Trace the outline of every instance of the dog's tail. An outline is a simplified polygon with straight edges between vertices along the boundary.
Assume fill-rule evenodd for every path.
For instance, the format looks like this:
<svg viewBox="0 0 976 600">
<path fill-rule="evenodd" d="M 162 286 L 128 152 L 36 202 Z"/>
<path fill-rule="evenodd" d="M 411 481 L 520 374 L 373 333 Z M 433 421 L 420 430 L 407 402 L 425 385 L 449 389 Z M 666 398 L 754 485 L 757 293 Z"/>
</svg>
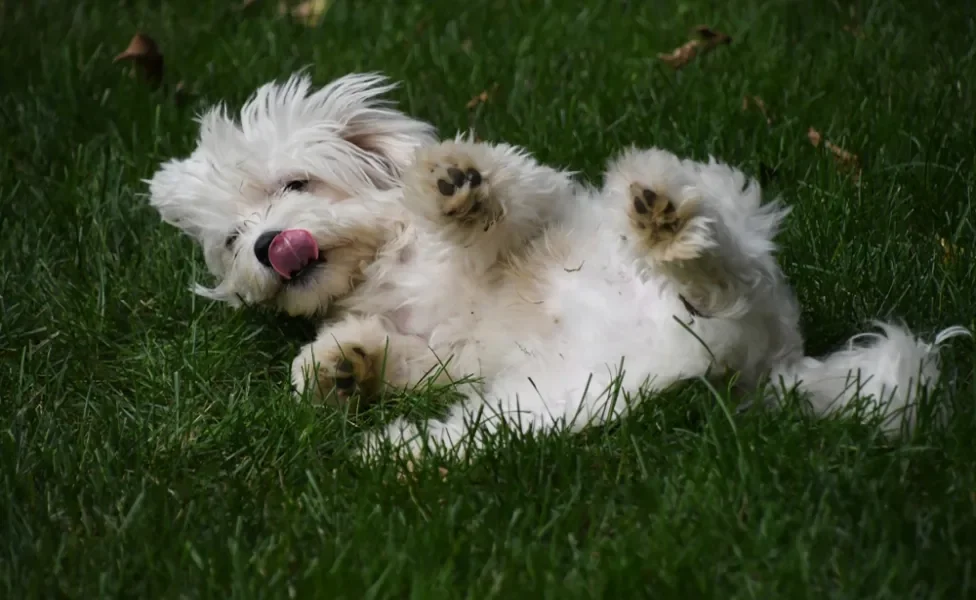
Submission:
<svg viewBox="0 0 976 600">
<path fill-rule="evenodd" d="M 961 326 L 950 327 L 938 333 L 931 343 L 917 337 L 904 326 L 877 322 L 880 332 L 864 333 L 851 338 L 845 348 L 821 358 L 805 357 L 797 361 L 779 366 L 772 371 L 770 388 L 775 400 L 781 400 L 784 393 L 794 389 L 806 398 L 816 415 L 830 415 L 850 408 L 861 398 L 864 402 L 863 407 L 880 412 L 884 432 L 890 435 L 913 430 L 918 417 L 918 400 L 927 396 L 939 381 L 941 374 L 939 351 L 943 343 L 953 337 L 971 335 L 969 330 Z"/>
</svg>

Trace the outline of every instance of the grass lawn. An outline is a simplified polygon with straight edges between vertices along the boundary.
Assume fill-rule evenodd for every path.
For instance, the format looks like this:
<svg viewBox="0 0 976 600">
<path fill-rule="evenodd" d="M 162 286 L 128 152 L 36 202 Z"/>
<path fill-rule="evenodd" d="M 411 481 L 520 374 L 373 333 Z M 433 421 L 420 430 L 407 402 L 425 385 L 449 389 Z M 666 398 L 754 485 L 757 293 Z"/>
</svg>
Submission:
<svg viewBox="0 0 976 600">
<path fill-rule="evenodd" d="M 194 113 L 220 99 L 237 106 L 257 85 L 307 65 L 319 84 L 353 70 L 381 70 L 404 83 L 394 95 L 406 111 L 435 123 L 444 136 L 472 126 L 483 139 L 523 144 L 543 160 L 598 176 L 608 155 L 628 144 L 657 145 L 701 159 L 713 154 L 766 178 L 770 194 L 782 194 L 795 209 L 781 238 L 783 263 L 802 300 L 809 352 L 828 351 L 876 317 L 899 317 L 924 334 L 955 323 L 974 327 L 976 233 L 971 215 L 976 168 L 976 27 L 970 3 L 628 0 L 335 1 L 314 28 L 279 15 L 275 2 L 261 0 L 242 11 L 234 1 L 7 1 L 0 9 L 0 489 L 0 598 L 36 597 L 563 598 L 960 598 L 976 596 L 976 456 L 972 342 L 958 339 L 944 354 L 954 385 L 938 396 L 958 409 L 948 428 L 924 427 L 906 443 L 892 445 L 852 420 L 813 421 L 794 410 L 729 418 L 725 396 L 700 382 L 656 400 L 624 424 L 573 438 L 515 441 L 468 464 L 428 465 L 408 481 L 397 481 L 394 463 L 368 470 L 349 457 L 364 423 L 290 400 L 287 366 L 314 326 L 254 311 L 236 312 L 192 295 L 187 287 L 206 276 L 201 255 L 147 206 L 144 183 L 163 159 L 187 153 L 195 139 Z M 164 89 L 154 90 L 112 59 L 140 29 L 156 39 L 165 57 Z M 734 41 L 676 71 L 656 57 L 683 44 L 699 23 L 727 33 Z M 836 156 L 826 141 L 857 155 L 863 170 Z M 410 396 L 403 405 L 420 410 L 438 399 Z M 183 102 L 173 101 L 173 87 L 183 81 Z M 819 147 L 807 138 L 811 126 L 822 134 Z"/>
</svg>

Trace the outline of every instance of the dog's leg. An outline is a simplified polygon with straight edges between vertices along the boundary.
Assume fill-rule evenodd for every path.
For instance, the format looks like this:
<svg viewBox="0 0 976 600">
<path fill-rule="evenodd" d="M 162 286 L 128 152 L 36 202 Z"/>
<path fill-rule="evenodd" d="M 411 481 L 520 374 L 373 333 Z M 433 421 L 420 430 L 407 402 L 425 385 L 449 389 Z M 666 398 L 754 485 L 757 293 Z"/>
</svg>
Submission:
<svg viewBox="0 0 976 600">
<path fill-rule="evenodd" d="M 612 204 L 626 207 L 629 218 L 628 238 L 633 239 L 635 252 L 657 271 L 673 280 L 689 312 L 706 316 L 735 316 L 757 294 L 786 292 L 773 254 L 775 233 L 788 211 L 776 202 L 762 204 L 759 186 L 739 171 L 713 161 L 707 164 L 681 159 L 665 151 L 653 149 L 627 152 L 612 163 L 606 175 L 604 193 Z"/>
<path fill-rule="evenodd" d="M 348 316 L 337 323 L 326 325 L 320 332 L 316 340 L 302 348 L 292 365 L 292 385 L 297 396 L 304 396 L 307 392 L 312 399 L 344 407 L 355 395 L 364 401 L 373 400 L 385 386 L 400 388 L 419 383 L 437 364 L 425 342 L 419 338 L 388 332 L 380 318 L 375 316 L 366 317 Z"/>
<path fill-rule="evenodd" d="M 484 391 L 463 390 L 467 397 L 460 403 L 454 406 L 445 418 L 428 420 L 422 423 L 412 423 L 404 419 L 399 419 L 380 430 L 367 435 L 361 453 L 367 460 L 383 457 L 388 452 L 418 459 L 427 451 L 445 451 L 459 457 L 475 453 L 481 449 L 503 429 L 518 434 L 546 435 L 558 432 L 578 432 L 587 427 L 600 425 L 621 418 L 642 399 L 640 394 L 626 394 L 622 390 L 637 390 L 641 388 L 640 378 L 634 375 L 622 375 L 620 379 L 608 376 L 588 376 L 580 371 L 574 375 L 547 378 L 540 389 L 539 383 L 530 377 L 517 376 L 497 381 Z M 677 381 L 675 376 L 655 384 L 654 389 L 661 389 Z"/>
<path fill-rule="evenodd" d="M 475 143 L 459 139 L 440 143 L 420 150 L 414 164 L 404 175 L 404 202 L 411 211 L 421 217 L 420 222 L 437 231 L 467 258 L 475 270 L 488 268 L 499 260 L 517 253 L 549 224 L 560 219 L 571 206 L 576 186 L 569 173 L 542 165 L 523 150 L 504 144 Z"/>
</svg>

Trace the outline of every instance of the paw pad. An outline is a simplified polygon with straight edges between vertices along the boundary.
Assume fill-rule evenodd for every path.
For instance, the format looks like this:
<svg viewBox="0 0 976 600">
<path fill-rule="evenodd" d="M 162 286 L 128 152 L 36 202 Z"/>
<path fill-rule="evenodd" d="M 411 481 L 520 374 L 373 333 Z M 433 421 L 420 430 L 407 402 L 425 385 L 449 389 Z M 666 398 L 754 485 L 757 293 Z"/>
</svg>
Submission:
<svg viewBox="0 0 976 600">
<path fill-rule="evenodd" d="M 335 373 L 335 386 L 338 392 L 350 394 L 354 391 L 357 385 L 357 380 L 355 370 L 355 366 L 351 360 L 343 359 L 337 363 Z"/>
<path fill-rule="evenodd" d="M 453 196 L 459 188 L 464 187 L 466 183 L 472 188 L 477 188 L 482 182 L 482 177 L 480 172 L 472 167 L 464 171 L 456 167 L 450 167 L 445 171 L 449 179 L 438 179 L 437 182 L 438 191 L 445 196 Z"/>
<path fill-rule="evenodd" d="M 374 395 L 381 383 L 382 375 L 376 371 L 378 364 L 373 355 L 369 354 L 363 346 L 357 344 L 341 345 L 307 350 L 293 362 L 293 391 L 300 396 L 308 384 L 308 377 L 314 378 L 313 388 L 318 399 L 338 405 L 346 405 L 356 393 L 363 398 L 369 399 Z"/>
<path fill-rule="evenodd" d="M 632 221 L 637 228 L 643 230 L 650 229 L 654 231 L 675 232 L 681 225 L 675 205 L 668 197 L 635 183 L 630 186 L 630 192 L 632 196 Z"/>
</svg>

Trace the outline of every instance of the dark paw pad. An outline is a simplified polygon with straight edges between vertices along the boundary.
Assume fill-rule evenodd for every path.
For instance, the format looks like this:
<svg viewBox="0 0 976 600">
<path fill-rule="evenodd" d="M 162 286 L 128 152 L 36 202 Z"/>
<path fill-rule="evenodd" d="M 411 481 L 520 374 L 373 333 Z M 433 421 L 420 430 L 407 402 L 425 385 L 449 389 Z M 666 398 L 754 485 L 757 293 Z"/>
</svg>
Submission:
<svg viewBox="0 0 976 600">
<path fill-rule="evenodd" d="M 355 389 L 357 382 L 354 364 L 349 359 L 343 359 L 336 365 L 335 384 L 337 390 L 344 393 L 350 393 Z"/>
<path fill-rule="evenodd" d="M 447 169 L 447 174 L 451 181 L 455 187 L 461 187 L 464 185 L 466 178 L 465 173 L 461 170 L 455 167 L 451 167 Z"/>
<path fill-rule="evenodd" d="M 669 213 L 675 210 L 673 204 L 665 200 L 663 203 L 666 206 L 660 207 L 662 200 L 657 193 L 649 189 L 642 189 L 639 194 L 635 194 L 633 198 L 633 205 L 636 212 L 641 215 L 645 215 L 657 207 L 658 212 Z"/>
<path fill-rule="evenodd" d="M 438 179 L 437 184 L 438 190 L 442 195 L 447 196 L 453 196 L 456 190 L 455 185 L 448 181 L 443 179 Z"/>
</svg>

